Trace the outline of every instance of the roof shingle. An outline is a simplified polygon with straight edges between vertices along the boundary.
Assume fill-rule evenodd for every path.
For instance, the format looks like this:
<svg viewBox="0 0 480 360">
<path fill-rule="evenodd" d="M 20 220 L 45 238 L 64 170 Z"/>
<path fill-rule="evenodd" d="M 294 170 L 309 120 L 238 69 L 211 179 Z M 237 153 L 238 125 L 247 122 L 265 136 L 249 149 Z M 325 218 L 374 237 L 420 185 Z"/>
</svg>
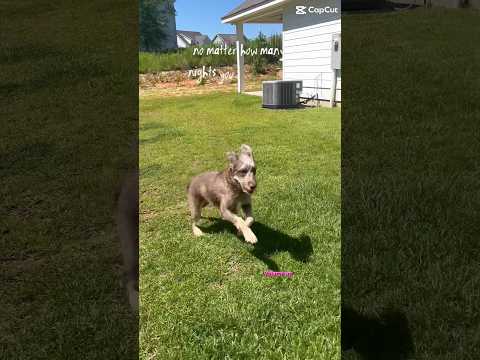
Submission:
<svg viewBox="0 0 480 360">
<path fill-rule="evenodd" d="M 190 31 L 177 30 L 177 34 L 180 34 L 186 36 L 191 39 L 193 40 L 197 36 L 201 36 L 202 34 L 200 32 Z"/>
</svg>

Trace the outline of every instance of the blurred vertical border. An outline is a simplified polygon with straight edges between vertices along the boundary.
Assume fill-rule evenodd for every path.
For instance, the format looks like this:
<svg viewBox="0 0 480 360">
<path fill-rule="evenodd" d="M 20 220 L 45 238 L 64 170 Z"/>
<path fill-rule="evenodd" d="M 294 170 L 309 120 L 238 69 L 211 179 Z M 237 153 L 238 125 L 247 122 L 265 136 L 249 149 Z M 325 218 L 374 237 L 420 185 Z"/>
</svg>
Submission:
<svg viewBox="0 0 480 360">
<path fill-rule="evenodd" d="M 343 359 L 357 359 L 360 353 L 364 359 L 473 359 L 478 357 L 479 310 L 478 291 L 480 280 L 478 268 L 478 247 L 480 191 L 480 123 L 480 49 L 477 41 L 480 37 L 480 13 L 474 2 L 430 1 L 427 7 L 415 5 L 415 1 L 399 1 L 395 4 L 377 0 L 375 9 L 345 12 L 342 17 L 343 50 L 342 147 L 342 301 L 345 306 L 342 315 L 342 341 L 349 350 L 343 353 Z M 406 354 L 409 347 L 413 347 L 413 354 Z"/>
<path fill-rule="evenodd" d="M 122 260 L 114 218 L 117 197 L 122 179 L 129 170 L 138 167 L 138 2 L 125 0 L 101 0 L 93 2 L 77 0 L 55 2 L 42 0 L 4 1 L 0 4 L 0 243 L 0 359 L 138 359 L 138 316 L 130 310 L 123 282 Z"/>
</svg>

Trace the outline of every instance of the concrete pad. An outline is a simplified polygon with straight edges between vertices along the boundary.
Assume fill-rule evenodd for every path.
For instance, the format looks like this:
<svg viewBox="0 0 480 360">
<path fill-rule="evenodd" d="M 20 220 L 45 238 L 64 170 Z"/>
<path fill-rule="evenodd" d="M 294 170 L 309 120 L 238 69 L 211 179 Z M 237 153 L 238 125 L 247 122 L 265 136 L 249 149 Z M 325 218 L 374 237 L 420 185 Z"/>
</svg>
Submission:
<svg viewBox="0 0 480 360">
<path fill-rule="evenodd" d="M 244 94 L 254 96 L 262 97 L 263 95 L 263 91 L 254 91 L 252 92 L 244 92 Z"/>
</svg>

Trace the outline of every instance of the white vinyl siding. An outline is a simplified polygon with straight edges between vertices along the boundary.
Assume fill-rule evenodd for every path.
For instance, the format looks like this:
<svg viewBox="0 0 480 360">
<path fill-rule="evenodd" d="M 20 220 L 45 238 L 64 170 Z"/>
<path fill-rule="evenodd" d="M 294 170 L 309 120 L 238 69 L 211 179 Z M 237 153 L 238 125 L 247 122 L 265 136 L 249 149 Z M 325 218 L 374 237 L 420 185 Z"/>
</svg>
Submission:
<svg viewBox="0 0 480 360">
<path fill-rule="evenodd" d="M 283 31 L 283 80 L 303 80 L 303 89 L 302 97 L 310 98 L 317 94 L 320 99 L 329 100 L 330 96 L 332 80 L 331 57 L 332 35 L 341 32 L 341 20 L 335 20 L 324 23 Z M 341 102 L 341 75 L 338 71 L 336 100 Z"/>
<path fill-rule="evenodd" d="M 212 43 L 216 45 L 218 45 L 223 46 L 224 44 L 223 38 L 222 40 L 220 37 L 216 37 L 213 41 Z"/>
<path fill-rule="evenodd" d="M 180 48 L 186 48 L 190 46 L 190 44 L 185 41 L 185 39 L 178 35 L 177 36 L 177 47 Z"/>
</svg>

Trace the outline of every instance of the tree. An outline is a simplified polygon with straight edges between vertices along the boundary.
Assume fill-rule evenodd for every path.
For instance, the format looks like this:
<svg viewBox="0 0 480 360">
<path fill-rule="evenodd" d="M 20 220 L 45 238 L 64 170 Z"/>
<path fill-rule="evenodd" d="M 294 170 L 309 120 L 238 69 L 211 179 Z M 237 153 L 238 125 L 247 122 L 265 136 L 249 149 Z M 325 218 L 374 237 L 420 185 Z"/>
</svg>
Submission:
<svg viewBox="0 0 480 360">
<path fill-rule="evenodd" d="M 140 0 L 139 5 L 139 42 L 140 50 L 145 51 L 158 51 L 162 49 L 162 43 L 166 37 L 166 28 L 168 25 L 169 17 L 175 14 L 174 4 L 175 0 Z"/>
</svg>

